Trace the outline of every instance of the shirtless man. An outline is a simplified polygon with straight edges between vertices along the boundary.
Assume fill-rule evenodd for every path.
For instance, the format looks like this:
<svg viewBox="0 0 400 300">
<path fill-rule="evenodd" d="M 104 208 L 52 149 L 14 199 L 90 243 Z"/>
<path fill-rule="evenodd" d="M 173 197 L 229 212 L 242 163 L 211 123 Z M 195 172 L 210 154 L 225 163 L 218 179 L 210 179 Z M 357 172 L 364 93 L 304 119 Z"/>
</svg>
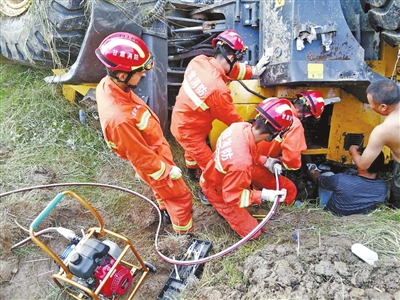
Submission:
<svg viewBox="0 0 400 300">
<path fill-rule="evenodd" d="M 367 98 L 372 110 L 383 116 L 386 116 L 384 122 L 374 128 L 370 135 L 368 143 L 361 156 L 358 152 L 358 146 L 354 145 L 350 147 L 349 152 L 352 156 L 353 160 L 357 167 L 363 170 L 367 170 L 376 157 L 378 156 L 384 146 L 390 147 L 394 161 L 393 176 L 391 183 L 390 203 L 400 209 L 400 87 L 394 81 L 387 79 L 382 79 L 370 84 L 367 89 Z"/>
</svg>

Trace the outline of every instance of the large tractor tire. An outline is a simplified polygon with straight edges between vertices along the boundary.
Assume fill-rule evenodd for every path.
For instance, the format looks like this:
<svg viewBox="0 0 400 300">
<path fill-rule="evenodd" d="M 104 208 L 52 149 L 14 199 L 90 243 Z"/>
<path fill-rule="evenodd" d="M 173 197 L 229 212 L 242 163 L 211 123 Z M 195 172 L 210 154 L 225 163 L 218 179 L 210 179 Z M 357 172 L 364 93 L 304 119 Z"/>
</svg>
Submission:
<svg viewBox="0 0 400 300">
<path fill-rule="evenodd" d="M 394 47 L 400 45 L 400 0 L 361 0 L 361 4 L 364 11 L 368 16 L 369 21 L 372 27 L 375 31 L 380 33 L 383 39 L 390 45 Z"/>
<path fill-rule="evenodd" d="M 72 65 L 78 56 L 80 49 L 88 24 L 88 20 L 85 14 L 85 3 L 90 1 L 74 0 L 43 0 L 39 1 L 27 0 L 4 0 L 0 8 L 2 13 L 2 21 L 0 33 L 0 51 L 1 55 L 11 60 L 24 64 L 37 67 L 62 68 Z"/>
</svg>

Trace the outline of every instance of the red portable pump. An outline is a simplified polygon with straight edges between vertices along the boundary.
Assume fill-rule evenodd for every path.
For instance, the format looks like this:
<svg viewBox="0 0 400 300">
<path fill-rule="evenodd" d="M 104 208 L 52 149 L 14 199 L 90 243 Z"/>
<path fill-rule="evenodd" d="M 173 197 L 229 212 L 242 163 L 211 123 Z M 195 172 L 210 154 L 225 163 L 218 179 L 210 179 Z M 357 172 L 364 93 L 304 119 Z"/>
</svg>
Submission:
<svg viewBox="0 0 400 300">
<path fill-rule="evenodd" d="M 19 247 L 31 240 L 36 244 L 58 264 L 60 272 L 52 275 L 54 282 L 69 295 L 75 299 L 86 299 L 90 298 L 95 300 L 114 299 L 119 296 L 127 294 L 127 300 L 132 299 L 149 271 L 155 272 L 156 268 L 150 263 L 143 261 L 128 238 L 104 228 L 103 220 L 95 209 L 80 196 L 70 191 L 66 191 L 57 195 L 37 217 L 30 226 L 30 237 L 13 246 L 12 250 Z M 95 216 L 100 226 L 91 228 L 81 236 L 76 235 L 74 231 L 61 227 L 52 227 L 36 232 L 34 232 L 43 220 L 66 195 L 74 196 Z M 71 242 L 62 255 L 58 256 L 39 238 L 42 234 L 56 231 Z M 126 259 L 128 252 L 136 261 Z M 115 242 L 104 238 L 106 235 L 112 237 Z"/>
<path fill-rule="evenodd" d="M 108 298 L 114 297 L 116 295 L 122 295 L 126 293 L 132 285 L 133 277 L 129 269 L 116 261 L 121 252 L 122 252 L 118 245 L 109 240 L 102 242 L 94 238 L 90 238 L 77 244 L 72 243 L 64 253 L 68 254 L 61 257 L 68 266 L 69 271 L 74 275 L 73 280 L 78 281 L 83 285 L 93 290 L 97 289 L 104 280 L 105 282 L 100 293 Z M 60 229 L 57 231 L 62 234 L 65 232 L 71 232 L 70 237 L 74 234 L 72 231 Z M 107 280 L 106 275 L 110 272 L 115 263 L 117 265 Z M 81 240 L 75 236 L 74 240 Z"/>
<path fill-rule="evenodd" d="M 132 284 L 132 276 L 130 273 L 129 269 L 119 264 L 118 264 L 114 272 L 103 287 L 102 294 L 103 292 L 104 296 L 109 298 L 113 296 L 114 294 L 121 295 L 125 294 L 128 290 Z M 99 286 L 100 282 L 104 279 L 109 271 L 116 261 L 110 256 L 108 256 L 103 260 L 103 264 L 98 267 L 93 276 L 96 278 L 96 286 Z"/>
</svg>

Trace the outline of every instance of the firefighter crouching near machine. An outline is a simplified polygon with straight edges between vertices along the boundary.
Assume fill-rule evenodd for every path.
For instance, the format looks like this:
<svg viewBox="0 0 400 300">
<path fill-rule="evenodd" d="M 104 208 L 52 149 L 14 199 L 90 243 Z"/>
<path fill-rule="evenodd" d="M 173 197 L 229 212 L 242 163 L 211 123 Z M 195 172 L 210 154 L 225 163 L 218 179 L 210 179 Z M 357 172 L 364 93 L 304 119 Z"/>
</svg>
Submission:
<svg viewBox="0 0 400 300">
<path fill-rule="evenodd" d="M 221 134 L 217 141 L 217 146 L 212 158 L 204 170 L 200 179 L 200 185 L 209 202 L 240 236 L 244 237 L 258 225 L 258 221 L 247 211 L 246 207 L 268 201 L 273 201 L 279 194 L 281 202 L 286 202 L 286 189 L 277 190 L 273 189 L 252 190 L 250 186 L 254 183 L 259 186 L 275 185 L 275 179 L 269 176 L 270 172 L 266 167 L 267 157 L 259 155 L 256 144 L 270 136 L 275 136 L 288 129 L 293 122 L 293 113 L 290 107 L 290 102 L 285 99 L 274 99 L 270 101 L 265 100 L 256 107 L 258 114 L 253 124 L 245 122 L 233 123 L 225 130 Z M 260 237 L 259 231 L 252 238 Z"/>
<path fill-rule="evenodd" d="M 106 37 L 95 51 L 98 58 L 106 67 L 108 75 L 101 80 L 96 89 L 96 93 L 99 117 L 104 137 L 109 147 L 121 158 L 129 161 L 136 172 L 152 189 L 160 208 L 163 212 L 164 219 L 170 217 L 174 231 L 182 234 L 193 230 L 192 213 L 192 197 L 190 191 L 181 177 L 181 171 L 174 163 L 170 147 L 163 134 L 159 119 L 153 111 L 132 91 L 147 71 L 151 70 L 154 64 L 152 56 L 143 40 L 133 34 L 124 32 L 117 32 Z"/>
<path fill-rule="evenodd" d="M 302 159 L 301 152 L 305 151 L 307 148 L 302 121 L 310 117 L 314 117 L 319 120 L 324 110 L 324 100 L 321 92 L 310 90 L 299 92 L 296 96 L 297 98 L 290 105 L 293 115 L 293 123 L 288 131 L 276 137 L 271 142 L 263 141 L 258 144 L 260 154 L 268 157 L 267 167 L 273 175 L 274 172 L 273 167 L 275 163 L 280 163 L 284 170 L 296 170 L 300 168 L 302 163 Z M 294 183 L 289 179 L 283 176 L 280 176 L 280 187 L 287 189 L 286 201 L 289 203 L 293 203 L 297 194 L 297 189 Z M 263 186 L 263 188 L 269 188 L 269 186 Z"/>
<path fill-rule="evenodd" d="M 212 122 L 217 119 L 224 123 L 228 126 L 235 122 L 241 122 L 242 118 L 236 111 L 230 91 L 226 84 L 230 80 L 250 79 L 263 73 L 269 61 L 267 56 L 263 56 L 257 65 L 253 67 L 237 62 L 242 60 L 246 52 L 246 48 L 241 37 L 233 30 L 226 30 L 212 40 L 212 46 L 215 50 L 215 57 L 208 57 L 204 55 L 200 55 L 191 60 L 186 69 L 183 82 L 176 100 L 171 119 L 171 132 L 183 148 L 186 165 L 190 178 L 196 180 L 195 173 L 200 174 L 212 157 L 212 151 L 206 143 L 206 139 L 212 128 Z"/>
</svg>

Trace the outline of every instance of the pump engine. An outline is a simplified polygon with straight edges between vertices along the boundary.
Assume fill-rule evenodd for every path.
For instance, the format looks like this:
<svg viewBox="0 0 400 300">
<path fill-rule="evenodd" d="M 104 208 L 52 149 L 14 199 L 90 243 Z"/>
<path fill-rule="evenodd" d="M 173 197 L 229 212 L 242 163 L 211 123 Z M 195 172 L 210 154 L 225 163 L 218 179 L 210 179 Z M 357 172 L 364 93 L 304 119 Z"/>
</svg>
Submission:
<svg viewBox="0 0 400 300">
<path fill-rule="evenodd" d="M 69 271 L 75 276 L 71 279 L 92 290 L 96 290 L 106 277 L 109 272 L 116 262 L 122 251 L 117 244 L 109 240 L 103 242 L 94 238 L 80 239 L 75 237 L 73 241 L 64 252 L 61 258 L 68 267 Z M 117 295 L 123 295 L 128 291 L 132 284 L 132 275 L 129 269 L 121 264 L 117 264 L 116 268 L 103 285 L 100 294 L 107 298 L 111 298 Z"/>
</svg>

